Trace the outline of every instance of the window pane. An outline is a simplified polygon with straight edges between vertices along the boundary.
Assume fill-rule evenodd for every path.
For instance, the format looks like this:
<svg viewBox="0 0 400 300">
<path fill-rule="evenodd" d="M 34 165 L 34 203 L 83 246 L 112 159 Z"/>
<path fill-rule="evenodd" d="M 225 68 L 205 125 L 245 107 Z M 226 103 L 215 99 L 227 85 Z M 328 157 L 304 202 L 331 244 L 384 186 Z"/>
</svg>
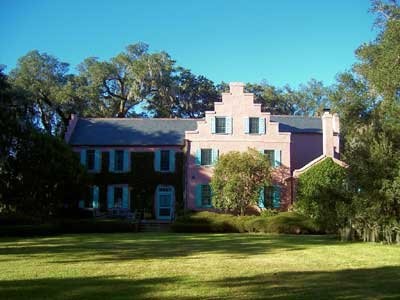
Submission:
<svg viewBox="0 0 400 300">
<path fill-rule="evenodd" d="M 160 195 L 159 198 L 159 206 L 162 207 L 170 207 L 171 205 L 171 195 Z"/>
<path fill-rule="evenodd" d="M 87 168 L 88 170 L 92 170 L 94 169 L 95 159 L 95 151 L 93 150 L 87 150 L 86 157 Z"/>
<path fill-rule="evenodd" d="M 169 150 L 162 150 L 161 152 L 160 169 L 163 171 L 168 171 L 170 169 L 169 166 L 170 165 L 169 158 Z"/>
<path fill-rule="evenodd" d="M 123 169 L 123 164 L 124 152 L 122 150 L 118 150 L 116 151 L 115 152 L 115 170 L 118 171 L 122 171 Z"/>
<path fill-rule="evenodd" d="M 114 207 L 117 208 L 122 208 L 122 203 L 123 191 L 122 187 L 115 187 L 114 190 Z"/>
<path fill-rule="evenodd" d="M 224 117 L 216 117 L 215 121 L 216 123 L 215 122 L 216 128 L 216 133 L 226 133 L 226 118 Z"/>
<path fill-rule="evenodd" d="M 264 150 L 264 153 L 267 157 L 270 163 L 271 167 L 275 166 L 274 165 L 274 150 Z"/>
<path fill-rule="evenodd" d="M 259 118 L 249 118 L 249 132 L 252 133 L 256 134 L 257 133 L 258 135 L 259 131 Z"/>
<path fill-rule="evenodd" d="M 210 185 L 206 184 L 208 185 L 202 185 L 202 189 L 201 193 L 202 199 L 202 204 L 203 206 L 207 206 L 211 205 L 211 189 Z"/>
<path fill-rule="evenodd" d="M 273 187 L 269 186 L 264 188 L 264 204 L 265 208 L 273 208 Z"/>
<path fill-rule="evenodd" d="M 201 165 L 211 165 L 212 163 L 212 149 L 201 149 Z"/>
</svg>

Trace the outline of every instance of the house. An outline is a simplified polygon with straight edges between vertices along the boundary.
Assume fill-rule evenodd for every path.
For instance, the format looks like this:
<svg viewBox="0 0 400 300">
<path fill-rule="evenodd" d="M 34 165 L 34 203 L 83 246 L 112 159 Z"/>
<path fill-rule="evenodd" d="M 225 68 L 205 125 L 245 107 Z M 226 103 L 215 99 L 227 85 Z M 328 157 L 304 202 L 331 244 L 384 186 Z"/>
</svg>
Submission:
<svg viewBox="0 0 400 300">
<path fill-rule="evenodd" d="M 261 104 L 254 103 L 254 94 L 244 93 L 244 83 L 230 83 L 230 93 L 222 93 L 222 102 L 215 102 L 215 111 L 206 111 L 204 119 L 182 119 L 82 118 L 72 116 L 65 138 L 74 150 L 79 153 L 81 161 L 91 175 L 91 184 L 86 193 L 79 202 L 80 208 L 88 208 L 96 212 L 105 212 L 118 215 L 128 215 L 135 211 L 141 211 L 146 217 L 162 220 L 172 220 L 177 211 L 185 209 L 195 210 L 212 209 L 211 190 L 209 184 L 213 171 L 213 166 L 221 154 L 234 150 L 245 151 L 250 147 L 257 149 L 268 157 L 273 167 L 273 186 L 263 189 L 260 193 L 259 206 L 263 208 L 287 209 L 294 199 L 294 178 L 315 164 L 329 157 L 342 164 L 339 160 L 339 121 L 338 116 L 327 111 L 320 117 L 312 117 L 273 115 L 261 111 Z"/>
</svg>

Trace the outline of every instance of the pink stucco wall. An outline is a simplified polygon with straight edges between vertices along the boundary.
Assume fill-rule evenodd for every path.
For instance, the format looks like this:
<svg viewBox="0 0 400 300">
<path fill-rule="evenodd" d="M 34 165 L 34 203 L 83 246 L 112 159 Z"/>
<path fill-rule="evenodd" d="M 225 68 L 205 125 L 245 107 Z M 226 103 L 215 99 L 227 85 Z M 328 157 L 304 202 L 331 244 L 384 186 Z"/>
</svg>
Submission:
<svg viewBox="0 0 400 300">
<path fill-rule="evenodd" d="M 187 208 L 192 209 L 196 209 L 195 204 L 195 188 L 197 184 L 208 184 L 213 173 L 213 167 L 197 166 L 195 162 L 196 149 L 207 148 L 218 149 L 220 155 L 234 150 L 239 151 L 245 151 L 249 148 L 254 148 L 258 150 L 269 149 L 282 151 L 281 161 L 282 166 L 274 171 L 274 183 L 280 183 L 282 190 L 281 203 L 284 207 L 289 200 L 290 203 L 286 178 L 290 177 L 291 162 L 290 155 L 290 146 L 291 144 L 290 133 L 279 132 L 279 124 L 275 122 L 270 122 L 270 113 L 261 112 L 261 104 L 254 104 L 254 95 L 252 94 L 243 92 L 244 85 L 241 83 L 230 83 L 230 93 L 222 93 L 222 102 L 215 102 L 215 111 L 206 112 L 204 120 L 199 120 L 197 131 L 186 132 L 185 137 L 187 141 L 187 155 L 186 194 Z M 217 116 L 232 117 L 232 134 L 212 134 L 211 129 L 211 118 Z M 258 117 L 266 119 L 266 134 L 245 134 L 244 119 L 249 117 Z"/>
</svg>

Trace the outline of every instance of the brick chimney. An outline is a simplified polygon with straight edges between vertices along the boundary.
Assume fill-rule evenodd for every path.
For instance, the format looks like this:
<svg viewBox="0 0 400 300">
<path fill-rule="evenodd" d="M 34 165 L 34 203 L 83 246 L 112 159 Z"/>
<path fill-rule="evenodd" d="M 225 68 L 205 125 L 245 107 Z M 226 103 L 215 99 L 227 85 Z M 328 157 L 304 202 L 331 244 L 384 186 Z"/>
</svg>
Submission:
<svg viewBox="0 0 400 300">
<path fill-rule="evenodd" d="M 331 115 L 329 110 L 324 110 L 324 112 L 322 118 L 322 122 L 323 144 L 323 154 L 327 156 L 328 157 L 334 157 L 334 129 L 338 129 L 338 118 L 336 114 L 335 119 L 332 113 Z"/>
</svg>

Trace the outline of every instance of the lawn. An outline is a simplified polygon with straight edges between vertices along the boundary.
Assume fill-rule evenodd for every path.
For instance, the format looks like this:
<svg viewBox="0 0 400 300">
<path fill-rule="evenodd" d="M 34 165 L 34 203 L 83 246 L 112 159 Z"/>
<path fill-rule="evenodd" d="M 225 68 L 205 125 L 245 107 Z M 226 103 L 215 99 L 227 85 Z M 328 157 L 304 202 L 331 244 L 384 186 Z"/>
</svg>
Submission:
<svg viewBox="0 0 400 300">
<path fill-rule="evenodd" d="M 191 299 L 195 298 L 212 299 L 334 299 L 400 299 L 400 247 L 378 244 L 342 243 L 328 236 L 304 236 L 237 234 L 201 234 L 145 233 L 135 234 L 89 234 L 34 238 L 0 238 L 0 299 Z"/>
</svg>

